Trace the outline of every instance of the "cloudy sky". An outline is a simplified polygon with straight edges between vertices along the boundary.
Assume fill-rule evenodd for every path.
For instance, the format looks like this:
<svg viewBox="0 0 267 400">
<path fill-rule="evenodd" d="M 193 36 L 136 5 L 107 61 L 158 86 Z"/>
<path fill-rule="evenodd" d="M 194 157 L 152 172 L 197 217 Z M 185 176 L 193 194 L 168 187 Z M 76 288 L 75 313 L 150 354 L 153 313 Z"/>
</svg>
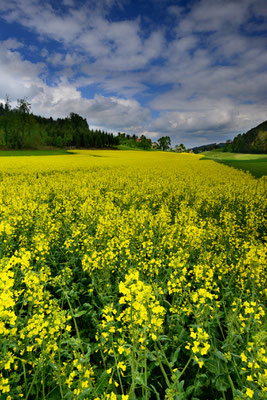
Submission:
<svg viewBox="0 0 267 400">
<path fill-rule="evenodd" d="M 173 144 L 183 143 L 190 146 L 227 140 L 267 119 L 267 0 L 57 0 L 0 0 L 0 100 L 4 101 L 7 93 L 15 106 L 16 99 L 27 97 L 35 114 L 63 118 L 73 111 L 87 118 L 90 127 L 104 129 L 110 132 L 144 133 L 153 140 L 165 135 L 170 135 Z"/>
</svg>

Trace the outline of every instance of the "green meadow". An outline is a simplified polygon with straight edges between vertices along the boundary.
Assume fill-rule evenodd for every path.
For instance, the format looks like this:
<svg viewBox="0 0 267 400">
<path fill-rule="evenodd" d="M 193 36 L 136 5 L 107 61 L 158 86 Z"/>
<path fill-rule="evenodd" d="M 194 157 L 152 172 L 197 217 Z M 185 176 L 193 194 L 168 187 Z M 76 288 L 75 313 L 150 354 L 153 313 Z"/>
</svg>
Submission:
<svg viewBox="0 0 267 400">
<path fill-rule="evenodd" d="M 247 154 L 224 152 L 221 150 L 213 150 L 201 153 L 205 157 L 201 160 L 214 160 L 229 166 L 232 167 L 250 172 L 253 176 L 258 178 L 267 175 L 267 154 Z"/>
</svg>

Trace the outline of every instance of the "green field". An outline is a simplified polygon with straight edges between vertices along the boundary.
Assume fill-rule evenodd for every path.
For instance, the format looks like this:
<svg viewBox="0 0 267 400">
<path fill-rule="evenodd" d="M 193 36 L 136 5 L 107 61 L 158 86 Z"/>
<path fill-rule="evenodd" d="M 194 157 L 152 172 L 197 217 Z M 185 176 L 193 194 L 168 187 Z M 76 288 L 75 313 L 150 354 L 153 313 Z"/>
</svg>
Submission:
<svg viewBox="0 0 267 400">
<path fill-rule="evenodd" d="M 0 150 L 0 155 L 1 157 L 6 156 L 44 156 L 59 155 L 72 154 L 71 152 L 65 149 L 43 149 L 39 150 Z"/>
<path fill-rule="evenodd" d="M 221 150 L 211 150 L 213 151 L 208 151 L 201 153 L 204 157 L 202 160 L 214 160 L 222 163 L 231 167 L 243 170 L 248 171 L 254 176 L 258 178 L 263 176 L 267 174 L 267 158 L 266 154 L 247 154 L 224 152 Z"/>
</svg>

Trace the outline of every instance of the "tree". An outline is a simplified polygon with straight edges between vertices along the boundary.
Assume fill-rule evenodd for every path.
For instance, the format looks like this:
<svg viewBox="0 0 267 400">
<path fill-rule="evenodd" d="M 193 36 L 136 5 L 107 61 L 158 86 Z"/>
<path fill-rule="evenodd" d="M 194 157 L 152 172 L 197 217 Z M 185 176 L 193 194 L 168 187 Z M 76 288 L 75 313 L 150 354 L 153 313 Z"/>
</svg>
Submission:
<svg viewBox="0 0 267 400">
<path fill-rule="evenodd" d="M 186 150 L 185 146 L 182 144 L 178 145 L 175 145 L 175 149 L 174 151 L 178 153 L 185 152 Z"/>
<path fill-rule="evenodd" d="M 5 111 L 3 103 L 1 101 L 0 106 L 0 116 L 4 115 L 5 113 Z"/>
<path fill-rule="evenodd" d="M 15 111 L 17 112 L 16 118 L 18 123 L 17 130 L 17 136 L 16 134 L 17 139 L 17 143 L 16 147 L 21 148 L 25 147 L 25 133 L 29 115 L 30 114 L 31 104 L 27 101 L 27 97 L 22 99 L 18 99 L 17 102 L 17 106 Z"/>
<path fill-rule="evenodd" d="M 160 148 L 164 151 L 168 150 L 171 145 L 171 140 L 169 136 L 163 136 L 165 137 L 161 137 L 158 141 Z"/>
<path fill-rule="evenodd" d="M 151 144 L 151 139 L 147 138 L 146 137 L 145 135 L 141 135 L 140 137 L 140 141 L 138 143 L 138 147 L 140 147 L 147 150 L 151 148 L 152 142 Z"/>
<path fill-rule="evenodd" d="M 24 99 L 18 99 L 17 102 L 17 106 L 16 110 L 21 113 L 24 114 L 29 114 L 31 109 L 31 105 L 27 100 L 27 98 L 22 98 Z"/>
<path fill-rule="evenodd" d="M 6 95 L 5 111 L 5 112 L 9 112 L 11 109 L 10 103 L 10 99 L 8 95 Z"/>
</svg>

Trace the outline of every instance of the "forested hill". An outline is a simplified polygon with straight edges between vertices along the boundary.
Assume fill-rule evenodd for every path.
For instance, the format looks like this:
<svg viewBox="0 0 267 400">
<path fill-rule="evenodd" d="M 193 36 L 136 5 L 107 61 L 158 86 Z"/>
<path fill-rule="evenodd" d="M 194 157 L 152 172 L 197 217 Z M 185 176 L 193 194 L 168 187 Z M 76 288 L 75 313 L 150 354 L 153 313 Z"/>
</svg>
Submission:
<svg viewBox="0 0 267 400">
<path fill-rule="evenodd" d="M 229 151 L 243 153 L 262 153 L 267 154 L 267 121 L 266 121 L 253 128 L 244 134 L 240 134 L 234 138 L 233 142 L 225 147 L 225 151 Z"/>
<path fill-rule="evenodd" d="M 30 104 L 24 99 L 20 99 L 16 108 L 12 109 L 8 101 L 4 104 L 0 103 L 0 148 L 15 149 L 30 148 L 34 149 L 47 146 L 62 147 L 83 147 L 87 148 L 94 147 L 96 148 L 111 147 L 118 144 L 118 138 L 112 134 L 97 130 L 90 130 L 86 120 L 76 113 L 72 113 L 67 117 L 63 119 L 59 118 L 56 120 L 35 115 L 30 112 Z"/>
</svg>

